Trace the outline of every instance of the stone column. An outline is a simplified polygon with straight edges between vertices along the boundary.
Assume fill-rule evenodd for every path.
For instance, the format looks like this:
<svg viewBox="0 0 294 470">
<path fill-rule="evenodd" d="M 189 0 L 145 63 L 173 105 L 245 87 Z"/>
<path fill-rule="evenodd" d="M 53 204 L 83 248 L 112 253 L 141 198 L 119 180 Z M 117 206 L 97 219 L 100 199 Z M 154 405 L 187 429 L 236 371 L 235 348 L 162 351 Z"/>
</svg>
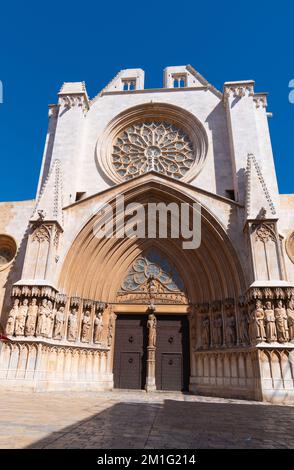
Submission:
<svg viewBox="0 0 294 470">
<path fill-rule="evenodd" d="M 156 333 L 157 321 L 154 312 L 155 312 L 155 308 L 153 305 L 149 307 L 149 313 L 147 326 L 149 332 L 148 336 L 147 359 L 147 366 L 146 383 L 145 387 L 147 392 L 156 390 L 155 375 L 155 366 L 156 344 Z"/>
</svg>

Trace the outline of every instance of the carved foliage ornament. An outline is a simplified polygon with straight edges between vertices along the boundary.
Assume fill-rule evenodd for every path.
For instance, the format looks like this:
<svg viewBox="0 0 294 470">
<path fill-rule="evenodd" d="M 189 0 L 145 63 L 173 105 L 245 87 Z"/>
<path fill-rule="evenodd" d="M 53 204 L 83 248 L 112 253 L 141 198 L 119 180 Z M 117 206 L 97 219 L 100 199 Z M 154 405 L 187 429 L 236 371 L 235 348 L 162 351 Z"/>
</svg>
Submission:
<svg viewBox="0 0 294 470">
<path fill-rule="evenodd" d="M 152 170 L 169 176 L 176 179 L 182 178 L 195 163 L 195 154 L 192 143 L 187 134 L 175 126 L 167 122 L 162 122 L 150 121 L 152 122 L 139 123 L 125 129 L 117 138 L 113 147 L 112 160 L 112 164 L 119 176 L 127 180 L 139 175 L 146 173 Z"/>
</svg>

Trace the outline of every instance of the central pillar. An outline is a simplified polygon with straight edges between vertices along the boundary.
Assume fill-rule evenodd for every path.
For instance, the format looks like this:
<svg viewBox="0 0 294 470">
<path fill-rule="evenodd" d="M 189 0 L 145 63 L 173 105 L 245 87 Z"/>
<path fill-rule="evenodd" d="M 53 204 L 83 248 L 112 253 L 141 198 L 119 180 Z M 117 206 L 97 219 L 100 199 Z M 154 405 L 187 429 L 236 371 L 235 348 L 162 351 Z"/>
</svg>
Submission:
<svg viewBox="0 0 294 470">
<path fill-rule="evenodd" d="M 147 350 L 147 368 L 146 381 L 146 385 L 145 387 L 147 392 L 156 390 L 155 375 L 155 354 L 156 348 L 148 345 Z"/>
<path fill-rule="evenodd" d="M 147 392 L 156 390 L 155 375 L 155 367 L 156 345 L 156 330 L 157 322 L 156 318 L 154 314 L 155 309 L 153 306 L 153 309 L 149 308 L 152 313 L 149 314 L 148 319 L 147 325 L 148 329 L 148 336 L 147 359 L 147 364 L 146 383 L 145 388 Z"/>
</svg>

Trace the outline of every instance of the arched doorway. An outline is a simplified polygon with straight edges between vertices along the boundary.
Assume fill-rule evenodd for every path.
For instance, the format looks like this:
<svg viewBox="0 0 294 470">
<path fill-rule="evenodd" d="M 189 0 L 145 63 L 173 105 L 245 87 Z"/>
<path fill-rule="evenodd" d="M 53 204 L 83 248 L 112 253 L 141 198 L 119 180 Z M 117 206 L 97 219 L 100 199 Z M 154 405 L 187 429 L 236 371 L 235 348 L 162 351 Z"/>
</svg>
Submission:
<svg viewBox="0 0 294 470">
<path fill-rule="evenodd" d="M 176 267 L 168 257 L 158 249 L 151 248 L 141 254 L 130 266 L 117 294 L 117 303 L 127 311 L 132 305 L 133 313 L 119 313 L 116 322 L 116 332 L 114 352 L 114 387 L 131 389 L 133 388 L 182 391 L 188 390 L 190 369 L 189 364 L 189 325 L 185 309 L 188 305 L 188 299 L 185 291 L 184 282 Z M 136 308 L 143 309 L 141 313 L 136 313 Z M 162 313 L 158 314 L 159 309 Z M 181 315 L 179 310 L 183 311 Z"/>
<path fill-rule="evenodd" d="M 214 311 L 205 309 L 207 305 L 213 307 L 215 302 L 228 300 L 228 312 L 223 311 L 224 321 L 231 316 L 231 302 L 245 292 L 246 285 L 244 271 L 228 234 L 220 222 L 203 204 L 201 210 L 201 246 L 197 249 L 183 250 L 181 239 L 152 239 L 131 237 L 119 238 L 96 238 L 93 228 L 100 216 L 98 212 L 85 223 L 73 241 L 64 262 L 59 281 L 58 288 L 70 297 L 77 297 L 101 302 L 108 306 L 103 314 L 104 331 L 102 335 L 102 342 L 107 350 L 106 370 L 108 383 L 113 382 L 114 362 L 116 343 L 116 328 L 122 315 L 138 315 L 148 321 L 150 298 L 148 292 L 140 292 L 140 299 L 136 299 L 136 289 L 124 290 L 122 286 L 136 260 L 149 250 L 155 249 L 162 253 L 175 266 L 185 288 L 168 292 L 168 286 L 162 281 L 166 288 L 162 293 L 158 285 L 155 314 L 160 328 L 160 318 L 179 316 L 189 318 L 190 374 L 190 387 L 199 370 L 206 370 L 198 360 L 202 350 L 201 329 L 209 314 L 213 320 Z M 188 189 L 178 182 L 150 173 L 131 181 L 124 183 L 120 190 L 124 196 L 126 205 L 133 202 L 144 204 L 150 202 L 187 202 L 191 205 L 197 200 Z M 151 349 L 146 367 L 146 381 L 149 391 L 162 386 L 162 381 L 155 380 L 156 351 Z M 113 213 L 115 218 L 115 198 L 116 188 L 109 195 L 108 204 L 113 207 Z M 189 315 L 198 303 L 202 306 L 194 317 Z M 135 382 L 143 388 L 145 379 Z M 148 372 L 154 367 L 152 381 Z M 143 347 L 142 355 L 146 354 Z"/>
</svg>

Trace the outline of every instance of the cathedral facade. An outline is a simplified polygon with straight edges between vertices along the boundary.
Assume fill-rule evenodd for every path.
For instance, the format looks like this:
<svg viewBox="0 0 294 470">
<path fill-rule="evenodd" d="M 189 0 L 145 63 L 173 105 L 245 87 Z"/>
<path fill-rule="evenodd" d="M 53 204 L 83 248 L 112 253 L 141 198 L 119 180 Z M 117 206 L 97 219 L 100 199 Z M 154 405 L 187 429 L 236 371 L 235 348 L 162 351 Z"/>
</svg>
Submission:
<svg viewBox="0 0 294 470">
<path fill-rule="evenodd" d="M 49 121 L 36 199 L 31 201 L 0 203 L 0 322 L 7 340 L 0 342 L 0 387 L 17 390 L 107 390 L 114 389 L 176 390 L 222 397 L 233 397 L 294 404 L 294 195 L 279 195 L 268 124 L 267 93 L 255 93 L 253 81 L 226 82 L 222 91 L 217 90 L 190 65 L 165 68 L 163 89 L 144 89 L 144 71 L 140 69 L 122 70 L 97 96 L 90 100 L 84 82 L 64 83 L 58 95 L 58 103 L 49 106 Z M 198 212 L 201 237 L 197 247 L 183 247 L 184 235 L 172 236 L 173 208 L 185 206 L 191 216 Z M 151 224 L 147 207 L 167 207 L 167 237 L 157 236 L 158 210 Z M 97 236 L 97 228 L 114 226 L 121 234 Z M 152 233 L 136 232 L 138 221 L 155 228 Z M 124 220 L 117 202 L 128 209 Z M 124 228 L 133 224 L 132 231 L 127 237 Z"/>
</svg>

